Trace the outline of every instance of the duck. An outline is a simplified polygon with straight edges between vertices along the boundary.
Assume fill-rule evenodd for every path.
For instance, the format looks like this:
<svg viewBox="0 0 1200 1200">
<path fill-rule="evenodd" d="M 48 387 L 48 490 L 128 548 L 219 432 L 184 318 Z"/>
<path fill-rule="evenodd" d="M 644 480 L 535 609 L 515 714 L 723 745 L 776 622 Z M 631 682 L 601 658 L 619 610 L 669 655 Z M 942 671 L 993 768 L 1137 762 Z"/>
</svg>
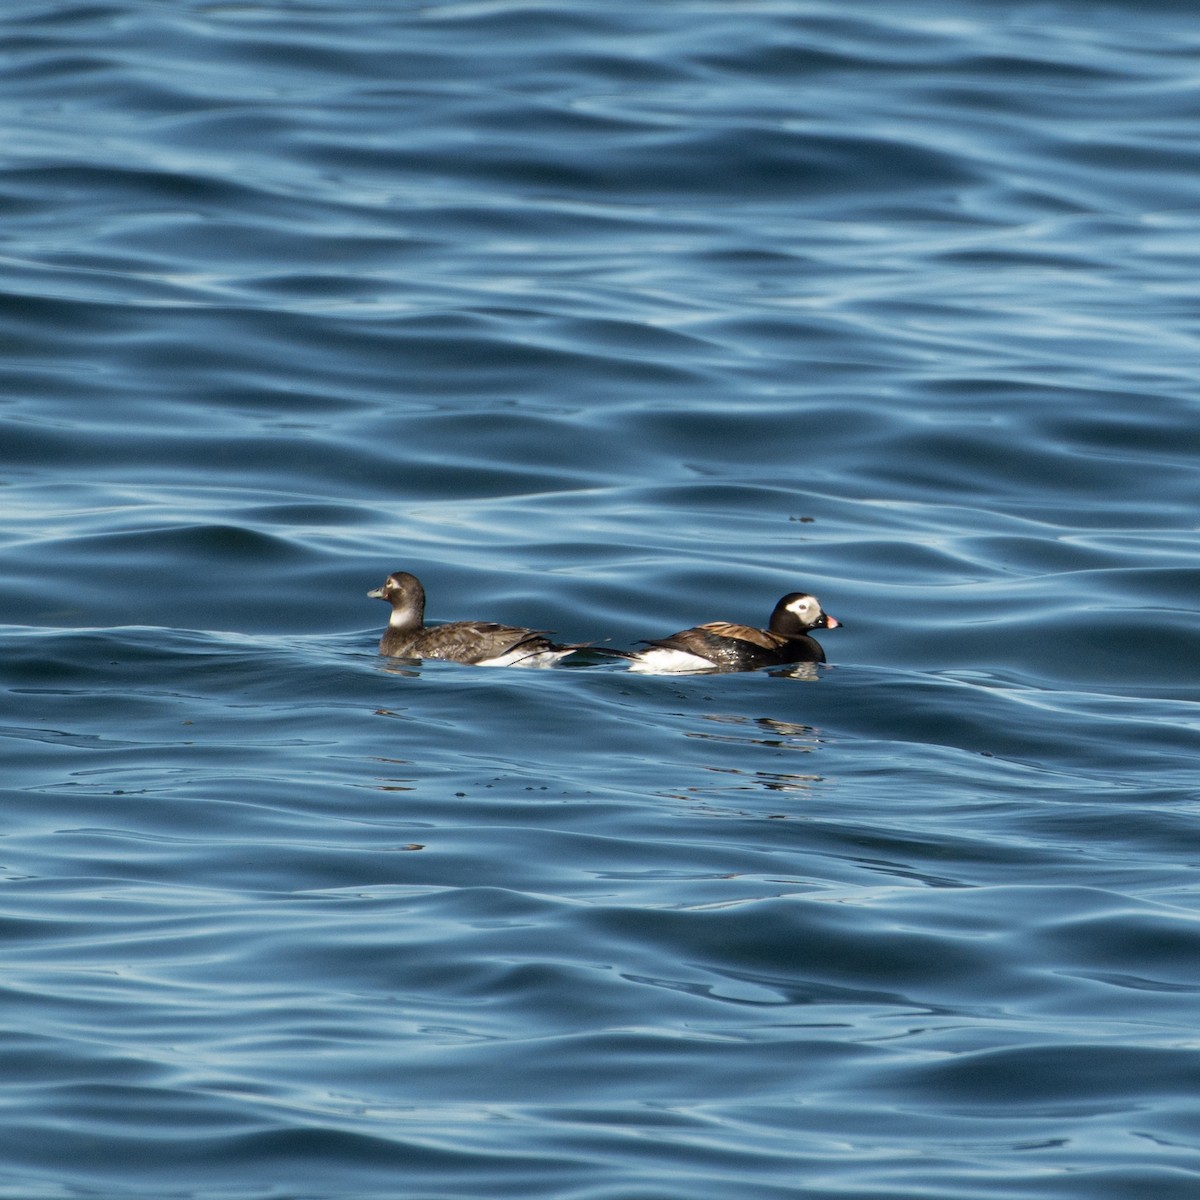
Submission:
<svg viewBox="0 0 1200 1200">
<path fill-rule="evenodd" d="M 368 598 L 385 600 L 392 606 L 389 622 L 379 644 L 379 654 L 390 657 L 412 659 L 436 659 L 483 666 L 552 666 L 584 646 L 553 643 L 543 631 L 483 621 L 457 621 L 430 627 L 424 626 L 425 590 L 420 581 L 408 571 L 397 571 L 390 574 L 381 586 L 368 592 Z"/>
<path fill-rule="evenodd" d="M 763 667 L 800 663 L 817 664 L 827 661 L 823 648 L 810 634 L 813 629 L 841 629 L 842 623 L 825 612 L 816 597 L 804 592 L 793 592 L 781 597 L 772 612 L 766 629 L 722 621 L 704 623 L 646 643 L 647 649 L 628 653 L 631 671 L 658 674 L 747 671 Z"/>
</svg>

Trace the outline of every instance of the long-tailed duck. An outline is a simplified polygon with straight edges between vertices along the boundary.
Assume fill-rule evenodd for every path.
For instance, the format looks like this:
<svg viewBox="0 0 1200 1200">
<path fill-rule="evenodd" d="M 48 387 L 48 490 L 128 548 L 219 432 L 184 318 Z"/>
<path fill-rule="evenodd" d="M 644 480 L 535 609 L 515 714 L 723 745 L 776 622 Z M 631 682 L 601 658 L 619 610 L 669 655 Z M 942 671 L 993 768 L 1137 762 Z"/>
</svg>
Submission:
<svg viewBox="0 0 1200 1200">
<path fill-rule="evenodd" d="M 836 629 L 842 623 L 825 613 L 814 596 L 799 591 L 784 596 L 775 606 L 766 630 L 721 621 L 702 624 L 647 643 L 648 649 L 630 653 L 632 671 L 646 673 L 723 672 L 750 670 L 766 666 L 799 663 L 824 663 L 824 648 L 808 633 L 814 629 Z"/>
<path fill-rule="evenodd" d="M 458 621 L 431 627 L 424 627 L 425 591 L 419 580 L 410 573 L 398 571 L 389 575 L 382 586 L 367 593 L 368 597 L 386 600 L 392 607 L 389 623 L 379 645 L 380 654 L 392 657 L 415 659 L 437 659 L 484 666 L 551 666 L 582 647 L 556 644 L 548 639 L 542 631 L 482 621 Z"/>
</svg>

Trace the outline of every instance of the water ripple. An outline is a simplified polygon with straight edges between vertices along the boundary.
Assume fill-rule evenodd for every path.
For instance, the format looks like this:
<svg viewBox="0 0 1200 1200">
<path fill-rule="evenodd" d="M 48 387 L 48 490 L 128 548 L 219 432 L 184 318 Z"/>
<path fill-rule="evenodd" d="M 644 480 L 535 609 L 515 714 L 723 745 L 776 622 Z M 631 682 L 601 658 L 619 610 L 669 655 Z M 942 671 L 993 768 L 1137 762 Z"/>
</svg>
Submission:
<svg viewBox="0 0 1200 1200">
<path fill-rule="evenodd" d="M 1027 9 L 687 3 L 668 7 L 452 3 L 349 13 L 345 6 L 143 5 L 13 4 L 0 83 L 8 153 L 0 172 L 0 418 L 3 820 L 0 854 L 8 1146 L 0 1155 L 0 1196 L 313 1197 L 429 1196 L 863 1198 L 1188 1197 L 1196 1192 L 1196 628 L 1194 31 L 1181 6 Z M 842 622 L 810 676 L 637 677 L 600 655 L 556 672 L 513 672 L 379 660 L 380 607 L 364 594 L 397 567 L 424 579 L 432 621 L 488 617 L 619 648 L 713 618 L 763 624 L 780 594 L 808 589 Z"/>
</svg>

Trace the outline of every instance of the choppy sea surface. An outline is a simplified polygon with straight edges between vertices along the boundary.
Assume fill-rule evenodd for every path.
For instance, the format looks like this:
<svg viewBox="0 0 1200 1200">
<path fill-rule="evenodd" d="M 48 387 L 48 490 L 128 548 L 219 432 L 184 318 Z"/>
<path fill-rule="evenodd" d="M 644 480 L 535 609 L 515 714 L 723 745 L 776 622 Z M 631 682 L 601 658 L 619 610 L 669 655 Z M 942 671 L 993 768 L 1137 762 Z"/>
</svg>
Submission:
<svg viewBox="0 0 1200 1200">
<path fill-rule="evenodd" d="M 1193 1200 L 1200 1192 L 1200 560 L 1200 147 L 1200 29 L 1188 4 L 791 2 L 174 3 L 11 1 L 0 16 L 0 1105 L 0 1197 L 229 1200 L 760 1200 Z M 399 663 L 375 653 L 387 609 L 364 594 L 400 567 L 425 581 L 431 620 L 494 618 L 622 647 L 713 618 L 763 624 L 780 594 L 811 590 L 845 627 L 820 635 L 830 662 L 805 680 L 774 673 L 644 677 L 600 657 L 545 672 Z"/>
</svg>

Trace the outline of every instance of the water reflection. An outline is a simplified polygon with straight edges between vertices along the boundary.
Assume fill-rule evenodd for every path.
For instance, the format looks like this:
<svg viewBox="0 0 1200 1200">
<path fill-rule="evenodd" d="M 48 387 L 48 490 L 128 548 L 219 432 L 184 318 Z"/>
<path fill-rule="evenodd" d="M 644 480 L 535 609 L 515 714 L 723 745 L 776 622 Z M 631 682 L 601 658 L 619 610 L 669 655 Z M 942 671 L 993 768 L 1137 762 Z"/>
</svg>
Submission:
<svg viewBox="0 0 1200 1200">
<path fill-rule="evenodd" d="M 810 792 L 814 784 L 823 782 L 823 777 L 817 774 L 802 774 L 754 771 L 748 771 L 737 768 L 704 767 L 705 770 L 717 775 L 732 777 L 744 782 L 730 784 L 713 788 L 694 786 L 685 789 L 688 795 L 708 794 L 714 791 L 720 792 L 763 789 L 773 791 Z"/>
<path fill-rule="evenodd" d="M 769 717 L 748 717 L 743 715 L 709 713 L 702 716 L 702 720 L 725 728 L 721 730 L 695 729 L 685 731 L 685 737 L 709 742 L 759 747 L 775 752 L 783 750 L 809 754 L 820 748 L 821 738 L 813 726 Z M 700 768 L 708 775 L 718 777 L 720 781 L 710 784 L 695 784 L 684 788 L 679 798 L 711 797 L 715 794 L 764 790 L 774 792 L 809 793 L 824 780 L 821 774 L 757 769 L 750 766 L 737 766 L 726 763 L 703 763 Z"/>
<path fill-rule="evenodd" d="M 819 747 L 820 739 L 815 729 L 809 725 L 765 717 L 752 718 L 737 714 L 703 714 L 702 719 L 714 723 L 755 730 L 763 730 L 776 735 L 772 737 L 744 736 L 737 734 L 717 734 L 707 730 L 688 731 L 686 736 L 708 740 L 760 745 L 775 749 L 782 748 L 811 752 Z"/>
<path fill-rule="evenodd" d="M 775 677 L 809 680 L 815 680 L 819 678 L 821 664 L 813 662 L 799 662 L 777 669 L 769 670 L 765 673 Z"/>
</svg>

